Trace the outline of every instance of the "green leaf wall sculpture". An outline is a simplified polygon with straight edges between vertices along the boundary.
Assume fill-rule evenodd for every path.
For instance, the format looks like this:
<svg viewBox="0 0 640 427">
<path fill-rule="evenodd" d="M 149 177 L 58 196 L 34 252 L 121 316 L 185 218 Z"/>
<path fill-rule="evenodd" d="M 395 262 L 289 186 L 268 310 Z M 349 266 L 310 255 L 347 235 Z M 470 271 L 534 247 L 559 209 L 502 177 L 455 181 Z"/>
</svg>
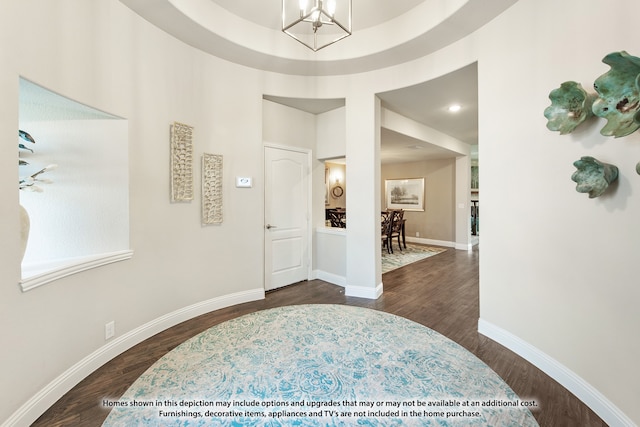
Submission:
<svg viewBox="0 0 640 427">
<path fill-rule="evenodd" d="M 623 137 L 635 132 L 640 126 L 639 114 L 640 106 L 640 90 L 638 85 L 640 76 L 640 59 L 630 55 L 624 51 L 611 53 L 602 60 L 611 67 L 609 71 L 596 79 L 594 87 L 600 97 L 593 102 L 593 111 L 595 115 L 607 119 L 607 124 L 601 129 L 601 134 L 605 136 Z"/>
<path fill-rule="evenodd" d="M 587 93 L 578 82 L 570 81 L 562 83 L 560 87 L 551 91 L 549 95 L 552 104 L 544 110 L 544 114 L 548 121 L 547 128 L 553 131 L 559 131 L 561 135 L 570 133 L 591 116 L 603 117 L 607 122 L 600 132 L 603 136 L 623 137 L 631 134 L 640 128 L 640 58 L 630 55 L 625 51 L 609 53 L 601 61 L 610 66 L 610 70 L 598 77 L 593 84 L 598 96 Z M 619 171 L 616 166 L 600 162 L 593 157 L 585 156 L 572 164 L 578 169 L 570 178 L 577 183 L 576 191 L 589 194 L 590 198 L 598 197 L 604 193 L 612 182 L 618 178 Z M 636 171 L 640 176 L 640 161 L 636 166 Z"/>
<path fill-rule="evenodd" d="M 580 84 L 574 81 L 568 81 L 561 84 L 559 88 L 555 89 L 549 94 L 549 98 L 552 102 L 551 106 L 547 107 L 544 112 L 545 117 L 548 119 L 547 128 L 553 131 L 559 131 L 562 136 L 571 132 L 588 118 L 593 116 L 592 104 L 597 95 L 587 93 Z"/>
<path fill-rule="evenodd" d="M 612 182 L 618 178 L 618 168 L 613 165 L 603 163 L 592 157 L 588 156 L 584 156 L 579 160 L 575 161 L 573 164 L 577 169 L 570 178 L 577 183 L 576 190 L 581 193 L 588 193 L 590 198 L 598 197 L 604 193 Z"/>
</svg>

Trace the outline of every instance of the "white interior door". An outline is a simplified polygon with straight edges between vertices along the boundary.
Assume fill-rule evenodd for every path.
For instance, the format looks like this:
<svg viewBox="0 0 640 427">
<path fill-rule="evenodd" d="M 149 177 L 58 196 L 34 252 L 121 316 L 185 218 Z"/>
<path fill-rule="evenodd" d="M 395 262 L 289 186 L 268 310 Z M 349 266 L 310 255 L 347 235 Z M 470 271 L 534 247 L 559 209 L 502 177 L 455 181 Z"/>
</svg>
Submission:
<svg viewBox="0 0 640 427">
<path fill-rule="evenodd" d="M 309 185 L 310 153 L 282 148 L 265 146 L 265 286 L 265 290 L 270 290 L 308 279 L 309 273 L 309 246 L 310 190 Z"/>
</svg>

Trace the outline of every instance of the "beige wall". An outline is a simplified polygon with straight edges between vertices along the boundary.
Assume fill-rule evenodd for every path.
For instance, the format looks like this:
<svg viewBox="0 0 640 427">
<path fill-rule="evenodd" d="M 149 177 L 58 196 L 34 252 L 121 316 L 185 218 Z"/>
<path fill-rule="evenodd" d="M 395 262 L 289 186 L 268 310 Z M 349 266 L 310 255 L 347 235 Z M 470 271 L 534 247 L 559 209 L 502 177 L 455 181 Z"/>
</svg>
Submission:
<svg viewBox="0 0 640 427">
<path fill-rule="evenodd" d="M 405 211 L 407 237 L 416 237 L 447 242 L 455 242 L 455 158 L 429 161 L 391 164 L 383 164 L 381 170 L 381 208 L 386 210 L 385 191 L 385 179 L 415 178 L 425 178 L 425 212 L 413 211 Z"/>
<path fill-rule="evenodd" d="M 535 348 L 562 373 L 570 372 L 573 385 L 584 392 L 591 405 L 603 414 L 626 414 L 636 423 L 640 423 L 638 362 L 640 355 L 637 267 L 640 263 L 638 216 L 640 180 L 634 169 L 640 157 L 640 132 L 616 140 L 599 135 L 602 119 L 571 135 L 561 136 L 546 129 L 543 111 L 549 103 L 547 94 L 565 80 L 577 80 L 587 89 L 608 67 L 600 61 L 608 53 L 625 49 L 638 57 L 636 27 L 621 24 L 640 14 L 638 1 L 521 0 L 478 32 L 424 58 L 362 75 L 313 78 L 265 73 L 214 58 L 173 39 L 114 0 L 23 0 L 0 3 L 0 138 L 5 142 L 0 148 L 0 235 L 4 241 L 0 248 L 0 328 L 4 350 L 0 354 L 0 420 L 4 420 L 55 380 L 89 356 L 108 355 L 124 350 L 131 342 L 110 348 L 104 339 L 104 323 L 116 320 L 116 339 L 128 334 L 138 339 L 157 330 L 140 327 L 194 305 L 212 310 L 211 300 L 232 304 L 240 297 L 256 297 L 261 289 L 263 260 L 262 147 L 262 93 L 293 97 L 346 98 L 346 154 L 358 157 L 361 166 L 349 167 L 351 193 L 360 195 L 353 202 L 370 215 L 380 206 L 381 176 L 376 148 L 375 94 L 434 78 L 478 61 L 480 146 L 483 215 L 480 266 L 480 312 L 482 320 L 503 329 L 526 348 Z M 15 141 L 19 74 L 73 99 L 130 120 L 130 237 L 133 259 L 64 278 L 24 294 L 20 291 L 19 222 Z M 169 204 L 169 124 L 175 120 L 195 126 L 196 159 L 204 152 L 224 154 L 224 222 L 221 226 L 201 227 L 199 194 L 192 203 Z M 588 154 L 619 166 L 621 174 L 613 192 L 595 200 L 576 192 L 571 177 L 574 160 Z M 367 287 L 378 275 L 364 273 L 375 270 L 376 220 L 372 217 L 347 238 L 348 280 L 365 277 Z M 253 189 L 234 189 L 234 176 L 255 176 Z M 323 187 L 324 165 L 314 170 L 314 189 Z M 47 407 L 47 399 L 36 402 L 31 414 Z"/>
<path fill-rule="evenodd" d="M 591 93 L 594 80 L 610 69 L 602 60 L 608 53 L 628 49 L 630 54 L 640 56 L 633 29 L 620 24 L 640 13 L 640 2 L 627 0 L 608 2 L 574 0 L 559 2 L 548 0 L 521 0 L 480 31 L 479 69 L 480 177 L 482 196 L 482 252 L 480 258 L 480 314 L 482 319 L 518 337 L 512 341 L 516 349 L 523 341 L 544 353 L 538 359 L 542 361 L 549 357 L 571 370 L 578 378 L 569 377 L 567 384 L 589 384 L 582 397 L 600 411 L 612 402 L 640 424 L 640 372 L 637 365 L 640 355 L 638 266 L 640 262 L 638 215 L 640 211 L 640 178 L 634 169 L 640 158 L 640 132 L 616 139 L 599 134 L 606 121 L 597 118 L 568 136 L 547 130 L 543 111 L 550 103 L 547 94 L 568 79 L 579 82 Z M 585 154 L 619 166 L 620 177 L 611 192 L 595 200 L 577 192 L 570 175 L 576 170 L 572 163 Z M 609 420 L 609 425 L 627 425 L 628 420 Z"/>
<path fill-rule="evenodd" d="M 0 334 L 4 351 L 0 352 L 0 424 L 28 401 L 28 419 L 54 402 L 57 394 L 133 343 L 199 312 L 263 296 L 262 92 L 260 72 L 211 57 L 172 38 L 130 11 L 120 1 L 28 0 L 0 3 L 0 140 L 5 141 L 0 148 L 0 238 Z M 129 140 L 130 242 L 134 253 L 132 259 L 69 276 L 24 293 L 20 291 L 19 230 L 16 148 L 19 75 L 79 102 L 127 119 Z M 170 203 L 169 126 L 174 120 L 194 126 L 195 199 L 189 203 Z M 214 226 L 201 226 L 200 157 L 203 152 L 223 155 L 224 223 Z M 253 189 L 235 189 L 235 176 L 254 176 Z M 115 321 L 116 337 L 105 342 L 105 323 Z M 47 386 L 54 381 L 53 393 L 37 394 Z M 27 22 L 38 31 L 26 31 L 20 22 Z M 55 189 L 55 181 L 47 190 Z"/>
</svg>

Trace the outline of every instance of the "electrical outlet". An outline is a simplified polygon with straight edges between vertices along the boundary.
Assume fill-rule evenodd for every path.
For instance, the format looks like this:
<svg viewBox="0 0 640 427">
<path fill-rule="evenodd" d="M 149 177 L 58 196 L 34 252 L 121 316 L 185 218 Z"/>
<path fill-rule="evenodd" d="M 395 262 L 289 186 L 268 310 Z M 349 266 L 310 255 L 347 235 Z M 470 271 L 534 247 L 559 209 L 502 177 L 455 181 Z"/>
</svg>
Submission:
<svg viewBox="0 0 640 427">
<path fill-rule="evenodd" d="M 414 233 L 416 234 L 416 237 L 420 237 L 420 233 L 418 232 Z"/>
<path fill-rule="evenodd" d="M 111 321 L 105 324 L 105 340 L 109 340 L 111 338 L 115 335 L 115 321 Z"/>
</svg>

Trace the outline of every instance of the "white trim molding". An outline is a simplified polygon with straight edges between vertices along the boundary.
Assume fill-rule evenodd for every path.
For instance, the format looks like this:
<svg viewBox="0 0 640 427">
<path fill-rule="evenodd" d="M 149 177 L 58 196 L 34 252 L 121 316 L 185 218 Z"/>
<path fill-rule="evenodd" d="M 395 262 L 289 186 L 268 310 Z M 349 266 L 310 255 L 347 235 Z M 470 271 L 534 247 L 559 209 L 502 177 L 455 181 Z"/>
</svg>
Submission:
<svg viewBox="0 0 640 427">
<path fill-rule="evenodd" d="M 534 365 L 540 369 L 576 396 L 591 409 L 610 426 L 629 427 L 637 427 L 635 423 L 610 401 L 591 385 L 575 373 L 550 356 L 518 337 L 507 331 L 485 320 L 480 318 L 478 322 L 478 332 L 506 347 Z"/>
<path fill-rule="evenodd" d="M 197 303 L 169 313 L 136 328 L 114 339 L 81 360 L 52 381 L 26 402 L 3 423 L 1 427 L 14 427 L 30 425 L 67 392 L 105 363 L 148 338 L 173 326 L 206 313 L 242 303 L 264 299 L 266 293 L 262 287 L 215 298 Z"/>
<path fill-rule="evenodd" d="M 457 250 L 462 250 L 471 251 L 473 246 L 471 243 L 456 243 L 454 247 Z"/>
<path fill-rule="evenodd" d="M 418 237 L 406 236 L 406 242 L 413 243 L 428 245 L 434 245 L 446 247 L 450 247 L 455 248 L 456 244 L 455 242 L 430 239 L 426 238 Z"/>
<path fill-rule="evenodd" d="M 406 241 L 412 243 L 422 244 L 427 245 L 434 245 L 453 248 L 457 250 L 464 250 L 468 251 L 472 250 L 473 243 L 459 243 L 450 241 L 446 241 L 406 236 Z"/>
<path fill-rule="evenodd" d="M 322 280 L 329 283 L 343 287 L 346 287 L 346 277 L 337 275 L 332 273 L 321 270 L 314 270 L 313 278 L 316 279 Z"/>
<path fill-rule="evenodd" d="M 124 250 L 120 251 L 78 258 L 59 261 L 54 261 L 50 263 L 27 266 L 23 267 L 23 276 L 29 276 L 22 279 L 19 283 L 23 292 L 31 290 L 48 283 L 80 272 L 121 261 L 131 259 L 133 255 L 133 250 Z"/>
<path fill-rule="evenodd" d="M 378 299 L 382 295 L 383 291 L 383 284 L 381 283 L 374 288 L 361 286 L 356 286 L 346 285 L 345 290 L 345 295 L 348 296 L 363 298 L 372 299 Z"/>
</svg>

